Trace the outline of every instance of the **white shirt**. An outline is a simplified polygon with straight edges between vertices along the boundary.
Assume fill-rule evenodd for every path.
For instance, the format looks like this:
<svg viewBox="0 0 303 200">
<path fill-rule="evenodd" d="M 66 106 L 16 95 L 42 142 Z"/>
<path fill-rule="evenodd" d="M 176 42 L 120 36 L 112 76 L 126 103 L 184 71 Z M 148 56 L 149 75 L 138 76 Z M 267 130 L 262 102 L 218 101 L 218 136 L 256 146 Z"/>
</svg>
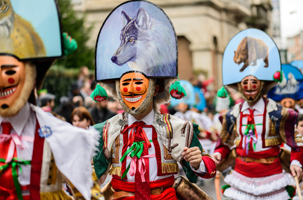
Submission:
<svg viewBox="0 0 303 200">
<path fill-rule="evenodd" d="M 25 105 L 20 111 L 17 115 L 9 118 L 4 118 L 0 116 L 0 123 L 5 122 L 10 122 L 12 126 L 11 134 L 12 133 L 16 133 L 20 136 L 25 136 L 34 138 L 36 125 L 36 118 L 34 112 L 31 111 L 29 103 L 26 103 Z M 33 149 L 33 142 L 25 141 L 27 140 L 22 140 L 23 148 L 16 147 L 17 153 L 17 157 L 23 160 L 27 161 L 32 159 Z M 30 177 L 31 165 L 22 165 L 22 173 L 20 173 L 20 168 L 18 172 L 19 176 L 18 178 L 19 182 L 22 186 L 29 185 L 30 183 Z M 0 134 L 2 134 L 2 126 L 0 126 Z"/>
<path fill-rule="evenodd" d="M 262 125 L 256 125 L 255 128 L 257 129 L 255 129 L 258 136 L 255 152 L 258 152 L 270 149 L 271 147 L 263 148 L 262 145 L 262 139 L 263 123 L 263 117 L 265 105 L 264 100 L 265 99 L 261 98 L 259 100 L 254 106 L 250 107 L 246 101 L 244 103 L 242 107 L 241 112 L 243 112 L 243 114 L 250 114 L 248 108 L 253 109 L 255 110 L 253 114 L 254 114 L 254 120 L 255 124 L 262 124 Z M 292 166 L 294 164 L 299 166 L 302 167 L 302 166 L 298 160 L 293 160 L 291 163 Z M 245 130 L 247 127 L 248 126 L 244 126 L 240 127 L 238 127 L 238 132 L 240 129 L 241 128 L 242 134 L 244 134 Z M 242 120 L 242 125 L 247 125 L 247 118 L 249 117 L 243 117 Z M 268 131 L 270 127 L 266 126 L 264 131 Z M 245 148 L 245 140 L 243 140 L 242 147 Z M 271 119 L 267 118 L 266 121 Z M 220 152 L 216 152 L 217 155 Z M 264 116 L 267 117 L 267 115 Z M 239 121 L 238 124 L 240 124 Z"/>
<path fill-rule="evenodd" d="M 251 109 L 255 111 L 253 113 L 254 117 L 254 121 L 256 125 L 255 128 L 256 133 L 258 138 L 257 137 L 256 149 L 253 151 L 258 152 L 263 151 L 272 148 L 272 147 L 263 148 L 262 145 L 262 137 L 263 125 L 266 126 L 266 124 L 263 124 L 263 117 L 265 105 L 263 98 L 260 98 L 259 100 L 254 106 L 250 107 L 246 101 L 244 103 L 242 107 L 241 111 L 243 114 L 244 115 L 249 115 L 250 113 L 248 109 Z M 242 118 L 242 124 L 241 128 L 240 125 L 238 128 L 238 132 L 241 129 L 243 136 L 247 126 L 243 126 L 243 125 L 247 125 L 247 121 L 248 117 L 247 118 L 246 116 Z M 245 140 L 243 138 L 242 146 L 244 150 L 245 147 Z M 269 131 L 269 127 L 265 127 L 265 131 Z"/>
<path fill-rule="evenodd" d="M 153 181 L 166 178 L 172 176 L 174 175 L 157 176 L 157 170 L 158 172 L 157 166 L 157 162 L 156 157 L 152 157 L 150 158 L 149 159 L 149 180 L 152 181 Z M 129 126 L 134 123 L 138 121 L 141 121 L 145 122 L 146 125 L 152 125 L 154 118 L 154 111 L 153 109 L 150 113 L 140 120 L 138 120 L 132 116 L 133 115 L 128 114 L 128 124 Z M 192 170 L 198 173 L 206 173 L 206 169 L 203 160 L 200 164 L 200 168 L 198 170 L 194 170 L 192 167 Z M 148 140 L 152 140 L 152 129 L 150 128 L 143 128 L 143 129 L 145 132 L 148 139 Z M 148 154 L 150 155 L 155 154 L 155 148 L 153 142 L 151 142 L 151 146 L 148 150 Z M 136 181 L 135 180 L 135 176 L 130 176 L 129 172 L 128 174 L 127 172 L 127 181 L 132 182 Z M 130 164 L 131 160 L 132 159 L 127 159 L 126 162 L 126 167 Z M 130 130 L 129 130 L 128 135 L 129 137 L 130 131 Z"/>
</svg>

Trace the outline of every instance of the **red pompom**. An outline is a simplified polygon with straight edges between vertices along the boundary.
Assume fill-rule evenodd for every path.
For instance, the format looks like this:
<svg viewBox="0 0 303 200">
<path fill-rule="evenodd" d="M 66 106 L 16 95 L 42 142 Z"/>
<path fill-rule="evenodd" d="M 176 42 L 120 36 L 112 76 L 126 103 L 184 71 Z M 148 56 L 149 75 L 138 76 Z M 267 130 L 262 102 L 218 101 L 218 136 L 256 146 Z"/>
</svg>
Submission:
<svg viewBox="0 0 303 200">
<path fill-rule="evenodd" d="M 184 97 L 184 93 L 179 94 L 178 91 L 173 89 L 173 91 L 172 89 L 170 93 L 172 97 L 176 99 L 180 99 Z"/>
<path fill-rule="evenodd" d="M 280 71 L 277 71 L 274 75 L 274 79 L 276 80 L 280 80 L 281 76 L 281 75 Z"/>
<path fill-rule="evenodd" d="M 101 102 L 107 99 L 107 97 L 102 97 L 98 95 L 99 96 L 95 96 L 94 99 L 95 101 L 100 102 Z"/>
</svg>

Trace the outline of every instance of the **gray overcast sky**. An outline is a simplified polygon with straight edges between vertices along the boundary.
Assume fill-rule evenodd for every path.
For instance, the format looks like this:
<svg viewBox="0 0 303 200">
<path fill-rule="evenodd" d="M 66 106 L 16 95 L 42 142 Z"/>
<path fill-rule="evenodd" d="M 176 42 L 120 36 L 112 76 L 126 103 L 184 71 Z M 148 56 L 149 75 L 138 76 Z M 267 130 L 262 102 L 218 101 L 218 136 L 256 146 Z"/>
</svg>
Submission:
<svg viewBox="0 0 303 200">
<path fill-rule="evenodd" d="M 280 4 L 281 24 L 281 31 L 282 41 L 285 42 L 287 37 L 292 36 L 296 34 L 301 30 L 303 30 L 303 0 L 280 0 Z"/>
</svg>

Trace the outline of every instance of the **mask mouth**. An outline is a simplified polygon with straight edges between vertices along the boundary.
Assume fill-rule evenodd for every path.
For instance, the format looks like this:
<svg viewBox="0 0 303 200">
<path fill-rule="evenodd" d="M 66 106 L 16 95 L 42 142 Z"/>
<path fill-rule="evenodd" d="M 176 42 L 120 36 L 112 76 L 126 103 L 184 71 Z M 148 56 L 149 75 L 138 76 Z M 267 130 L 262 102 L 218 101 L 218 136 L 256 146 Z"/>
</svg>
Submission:
<svg viewBox="0 0 303 200">
<path fill-rule="evenodd" d="M 13 87 L 10 87 L 5 89 L 1 92 L 0 93 L 0 99 L 8 98 L 9 97 L 13 95 L 13 94 L 16 90 L 17 86 Z"/>
<path fill-rule="evenodd" d="M 126 101 L 131 103 L 135 103 L 142 99 L 142 94 L 141 96 L 135 97 L 123 97 Z"/>
<path fill-rule="evenodd" d="M 6 109 L 10 107 L 6 104 L 4 104 L 0 107 L 3 109 Z"/>
<path fill-rule="evenodd" d="M 258 90 L 254 90 L 252 91 L 244 91 L 242 92 L 246 95 L 253 95 L 257 94 Z"/>
<path fill-rule="evenodd" d="M 132 107 L 133 112 L 135 109 L 135 107 Z"/>
</svg>

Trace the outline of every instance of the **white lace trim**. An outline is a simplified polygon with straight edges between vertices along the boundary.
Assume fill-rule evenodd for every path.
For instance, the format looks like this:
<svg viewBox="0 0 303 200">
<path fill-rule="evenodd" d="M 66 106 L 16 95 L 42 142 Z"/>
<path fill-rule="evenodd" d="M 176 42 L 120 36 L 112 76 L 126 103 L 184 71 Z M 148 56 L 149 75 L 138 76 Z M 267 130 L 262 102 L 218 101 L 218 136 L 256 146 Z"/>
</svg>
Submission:
<svg viewBox="0 0 303 200">
<path fill-rule="evenodd" d="M 260 197 L 245 193 L 241 191 L 237 190 L 233 188 L 229 188 L 224 191 L 224 196 L 230 199 L 237 200 L 285 200 L 290 199 L 290 198 L 286 190 L 280 193 L 268 196 L 264 196 Z"/>
<path fill-rule="evenodd" d="M 234 170 L 231 174 L 227 175 L 223 182 L 225 182 L 231 186 L 237 189 L 243 191 L 251 193 L 249 194 L 260 195 L 265 194 L 284 188 L 289 185 L 295 186 L 295 183 L 293 177 L 288 173 L 283 173 L 261 178 L 252 178 L 246 177 L 242 175 L 235 171 Z M 271 181 L 267 180 L 271 179 Z"/>
</svg>

